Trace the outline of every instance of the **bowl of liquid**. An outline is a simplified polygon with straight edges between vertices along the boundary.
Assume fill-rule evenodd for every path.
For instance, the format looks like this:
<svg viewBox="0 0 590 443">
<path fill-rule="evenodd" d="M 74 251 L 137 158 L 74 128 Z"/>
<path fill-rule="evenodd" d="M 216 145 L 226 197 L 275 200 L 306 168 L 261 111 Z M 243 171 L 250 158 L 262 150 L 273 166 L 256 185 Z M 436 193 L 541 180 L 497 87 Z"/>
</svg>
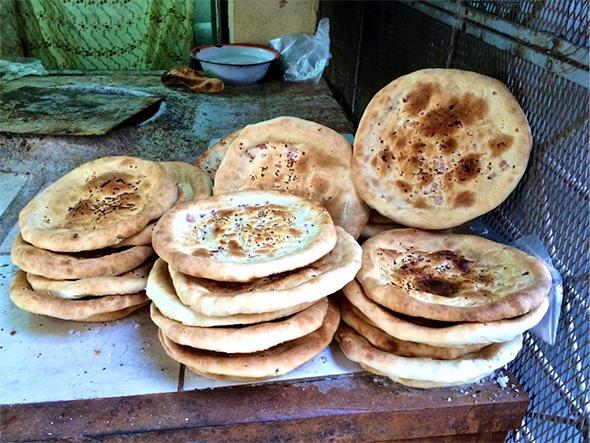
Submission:
<svg viewBox="0 0 590 443">
<path fill-rule="evenodd" d="M 225 44 L 221 45 L 208 45 L 197 47 L 191 51 L 191 56 L 196 60 L 200 62 L 203 69 L 206 74 L 220 79 L 229 84 L 238 85 L 245 85 L 254 84 L 265 76 L 269 68 L 271 62 L 278 59 L 280 56 L 276 50 L 264 46 L 247 44 Z"/>
</svg>

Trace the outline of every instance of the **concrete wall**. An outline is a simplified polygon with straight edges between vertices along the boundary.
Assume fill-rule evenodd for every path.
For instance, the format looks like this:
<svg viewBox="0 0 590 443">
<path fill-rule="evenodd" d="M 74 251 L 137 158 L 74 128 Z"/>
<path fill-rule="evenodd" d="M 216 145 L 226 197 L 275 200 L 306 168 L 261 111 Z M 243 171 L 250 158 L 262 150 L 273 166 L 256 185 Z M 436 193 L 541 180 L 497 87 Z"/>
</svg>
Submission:
<svg viewBox="0 0 590 443">
<path fill-rule="evenodd" d="M 319 0 L 230 0 L 228 13 L 230 36 L 230 42 L 266 44 L 273 38 L 287 34 L 300 33 L 314 34 L 317 25 Z"/>
</svg>

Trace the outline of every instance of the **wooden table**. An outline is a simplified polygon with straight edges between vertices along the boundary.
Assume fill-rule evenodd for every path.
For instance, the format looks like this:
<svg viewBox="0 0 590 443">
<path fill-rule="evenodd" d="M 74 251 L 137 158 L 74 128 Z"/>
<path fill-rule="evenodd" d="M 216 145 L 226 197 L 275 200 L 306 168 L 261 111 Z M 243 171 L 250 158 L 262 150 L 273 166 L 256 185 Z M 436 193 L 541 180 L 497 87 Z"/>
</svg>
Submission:
<svg viewBox="0 0 590 443">
<path fill-rule="evenodd" d="M 328 439 L 359 441 L 502 441 L 508 430 L 518 427 L 527 408 L 528 398 L 512 375 L 504 389 L 493 379 L 483 383 L 456 388 L 426 390 L 410 389 L 366 373 L 358 373 L 318 379 L 288 381 L 185 392 L 181 382 L 177 393 L 155 394 L 101 399 L 9 405 L 0 406 L 0 441 L 36 440 L 178 441 L 214 439 L 222 441 L 314 441 Z M 282 115 L 292 115 L 316 121 L 341 132 L 354 132 L 351 124 L 325 84 L 288 85 L 278 82 L 265 83 L 252 87 L 228 88 L 220 95 L 196 95 L 163 87 L 157 75 L 63 75 L 17 80 L 4 87 L 13 88 L 23 84 L 48 85 L 85 83 L 142 89 L 165 96 L 167 108 L 161 117 L 147 125 L 117 129 L 102 137 L 64 137 L 0 135 L 0 171 L 23 178 L 0 217 L 0 242 L 8 236 L 17 219 L 18 212 L 38 190 L 82 162 L 102 156 L 126 154 L 159 160 L 183 160 L 191 162 L 205 149 L 210 139 L 223 136 L 244 125 Z"/>
</svg>

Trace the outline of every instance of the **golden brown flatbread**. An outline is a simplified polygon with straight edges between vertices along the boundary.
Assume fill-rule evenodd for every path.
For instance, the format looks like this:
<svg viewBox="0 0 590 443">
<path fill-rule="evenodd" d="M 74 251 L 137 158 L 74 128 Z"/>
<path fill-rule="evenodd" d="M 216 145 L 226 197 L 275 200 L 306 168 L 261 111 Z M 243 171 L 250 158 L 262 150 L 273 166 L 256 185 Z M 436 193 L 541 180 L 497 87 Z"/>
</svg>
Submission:
<svg viewBox="0 0 590 443">
<path fill-rule="evenodd" d="M 351 360 L 360 364 L 368 371 L 387 376 L 396 382 L 404 384 L 404 380 L 412 380 L 419 383 L 407 383 L 414 387 L 435 387 L 451 386 L 474 382 L 484 377 L 513 360 L 522 347 L 522 335 L 506 343 L 497 343 L 486 347 L 477 352 L 465 355 L 453 360 L 436 360 L 428 358 L 419 358 L 403 357 L 395 354 L 382 351 L 371 345 L 367 340 L 345 324 L 341 324 L 335 336 L 344 354 Z"/>
<path fill-rule="evenodd" d="M 66 299 L 79 299 L 87 297 L 98 297 L 108 295 L 122 295 L 140 292 L 145 290 L 148 275 L 152 266 L 153 260 L 133 270 L 118 276 L 107 276 L 93 277 L 74 280 L 55 280 L 32 274 L 27 273 L 27 280 L 34 291 L 54 297 Z"/>
<path fill-rule="evenodd" d="M 385 87 L 375 95 L 365 110 L 355 137 L 353 164 L 353 176 L 359 193 L 370 206 L 395 222 L 407 226 L 429 229 L 442 229 L 459 225 L 491 210 L 503 202 L 516 186 L 524 173 L 532 146 L 531 132 L 524 113 L 508 89 L 500 81 L 472 72 L 450 69 L 425 69 L 400 77 Z"/>
<path fill-rule="evenodd" d="M 305 309 L 289 317 L 279 320 L 246 326 L 228 327 L 199 327 L 187 326 L 166 317 L 152 304 L 150 313 L 153 321 L 160 329 L 164 335 L 178 344 L 200 349 L 226 353 L 238 354 L 258 352 L 288 341 L 297 339 L 314 331 L 321 327 L 328 308 L 328 301 L 324 298 Z"/>
<path fill-rule="evenodd" d="M 166 173 L 163 167 L 156 163 L 132 157 L 105 157 L 81 165 L 59 179 L 41 192 L 28 203 L 19 215 L 19 225 L 23 239 L 36 247 L 59 252 L 74 252 L 95 250 L 116 244 L 144 229 L 150 221 L 159 217 L 175 202 L 177 195 L 175 184 Z"/>
<path fill-rule="evenodd" d="M 282 310 L 257 314 L 239 314 L 221 317 L 212 317 L 199 314 L 188 306 L 182 303 L 178 297 L 173 286 L 168 270 L 168 264 L 159 258 L 155 263 L 149 275 L 146 290 L 147 295 L 153 302 L 160 312 L 167 317 L 187 326 L 205 327 L 228 326 L 266 322 L 292 315 L 310 306 L 312 303 L 306 303 Z"/>
<path fill-rule="evenodd" d="M 155 222 L 151 222 L 141 231 L 134 235 L 123 240 L 119 243 L 115 245 L 112 245 L 112 248 L 118 248 L 130 246 L 151 245 L 151 241 L 153 230 L 155 226 Z"/>
<path fill-rule="evenodd" d="M 310 264 L 331 251 L 335 247 L 337 236 L 333 222 L 326 209 L 309 200 L 289 194 L 272 191 L 241 191 L 178 204 L 161 218 L 154 229 L 152 244 L 159 256 L 179 271 L 185 274 L 220 281 L 232 281 L 243 282 L 294 269 Z"/>
<path fill-rule="evenodd" d="M 201 375 L 211 374 L 217 377 L 221 376 L 231 380 L 258 380 L 276 377 L 292 370 L 310 360 L 320 353 L 330 343 L 339 323 L 340 317 L 338 307 L 331 302 L 322 326 L 313 332 L 298 339 L 283 343 L 266 350 L 248 354 L 229 354 L 206 351 L 180 345 L 175 343 L 160 332 L 159 338 L 167 354 L 175 360 L 185 365 L 191 370 L 196 370 Z"/>
<path fill-rule="evenodd" d="M 239 129 L 226 136 L 221 140 L 210 147 L 197 158 L 195 165 L 207 173 L 212 180 L 214 180 L 218 168 L 226 154 L 227 150 L 231 144 L 237 137 L 241 130 Z"/>
<path fill-rule="evenodd" d="M 68 300 L 39 293 L 32 290 L 23 271 L 17 271 L 13 278 L 10 289 L 10 297 L 14 304 L 25 311 L 61 319 L 87 322 L 92 321 L 104 321 L 121 318 L 146 304 L 150 301 L 143 292 L 131 294 L 106 296 L 87 300 Z"/>
<path fill-rule="evenodd" d="M 248 126 L 243 129 L 232 143 L 217 171 L 214 187 L 214 195 L 245 189 L 266 189 L 292 193 L 312 200 L 326 207 L 335 222 L 357 239 L 368 218 L 369 209 L 359 197 L 352 181 L 351 172 L 352 149 L 349 143 L 337 132 L 316 123 L 292 117 L 280 117 L 275 119 Z"/>
<path fill-rule="evenodd" d="M 239 314 L 251 314 L 276 311 L 305 303 L 314 302 L 339 290 L 354 277 L 360 268 L 362 250 L 354 238 L 340 227 L 336 226 L 338 239 L 335 247 L 327 254 L 311 264 L 294 270 L 243 283 L 216 282 L 212 280 L 188 276 L 179 272 L 172 267 L 169 269 L 178 297 L 186 304 L 202 315 L 211 316 L 223 316 Z"/>
<path fill-rule="evenodd" d="M 12 245 L 11 254 L 12 261 L 24 271 L 33 274 L 56 280 L 66 280 L 105 276 L 115 276 L 131 271 L 144 263 L 153 255 L 154 251 L 150 246 L 135 246 L 122 249 L 115 249 L 107 248 L 95 251 L 86 251 L 68 254 L 54 252 L 38 248 L 25 242 L 19 234 Z"/>
<path fill-rule="evenodd" d="M 478 351 L 489 344 L 474 345 L 451 347 L 437 347 L 415 342 L 401 340 L 389 335 L 377 327 L 361 312 L 344 299 L 341 305 L 341 313 L 342 321 L 351 327 L 360 335 L 369 341 L 374 347 L 385 352 L 392 353 L 404 357 L 419 357 L 443 360 L 452 360 L 467 354 Z"/>
<path fill-rule="evenodd" d="M 222 80 L 212 77 L 208 77 L 199 71 L 186 66 L 179 66 L 166 71 L 161 77 L 162 83 L 166 86 L 180 86 L 197 93 L 217 93 L 223 91 L 224 87 L 224 84 Z"/>
<path fill-rule="evenodd" d="M 446 321 L 464 321 L 483 322 L 515 317 L 526 313 L 538 307 L 548 296 L 551 286 L 551 275 L 542 261 L 514 248 L 472 235 L 435 233 L 411 229 L 396 229 L 373 236 L 363 244 L 363 254 L 362 265 L 357 277 L 367 296 L 383 306 L 408 315 Z"/>
<path fill-rule="evenodd" d="M 344 287 L 342 292 L 350 303 L 370 320 L 374 325 L 388 334 L 401 340 L 422 343 L 437 347 L 452 347 L 476 345 L 484 345 L 490 343 L 507 342 L 531 328 L 541 321 L 547 311 L 550 301 L 546 298 L 540 306 L 526 314 L 517 317 L 490 322 L 480 323 L 476 322 L 458 323 L 445 322 L 415 317 L 406 316 L 389 310 L 374 302 L 365 295 L 359 283 L 355 280 Z"/>
<path fill-rule="evenodd" d="M 172 161 L 160 163 L 175 183 L 179 190 L 177 202 L 192 200 L 208 197 L 212 194 L 212 182 L 209 176 L 201 169 L 188 163 L 179 161 Z"/>
</svg>

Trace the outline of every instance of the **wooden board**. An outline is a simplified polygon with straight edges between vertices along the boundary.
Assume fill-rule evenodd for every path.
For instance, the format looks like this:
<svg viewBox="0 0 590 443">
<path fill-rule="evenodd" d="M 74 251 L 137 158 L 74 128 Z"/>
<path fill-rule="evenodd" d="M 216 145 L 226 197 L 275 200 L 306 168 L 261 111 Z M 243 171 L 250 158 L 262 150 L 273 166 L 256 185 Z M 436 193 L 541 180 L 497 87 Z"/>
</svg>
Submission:
<svg viewBox="0 0 590 443">
<path fill-rule="evenodd" d="M 162 101 L 161 97 L 150 95 L 136 95 L 120 90 L 85 86 L 81 84 L 79 88 L 41 87 L 26 86 L 0 94 L 0 132 L 64 135 L 100 135 L 125 122 L 143 111 L 154 109 Z"/>
<path fill-rule="evenodd" d="M 503 441 L 506 431 L 519 425 L 526 410 L 528 399 L 514 378 L 510 377 L 507 388 L 501 388 L 495 381 L 463 387 L 425 390 L 410 389 L 369 374 L 352 374 L 329 379 L 270 383 L 253 386 L 236 386 L 211 390 L 91 400 L 6 406 L 0 406 L 1 427 L 0 432 L 4 440 L 13 441 L 52 439 L 173 442 L 180 441 L 315 441 L 339 439 L 349 441 L 402 441 L 419 439 L 423 441 Z"/>
</svg>

